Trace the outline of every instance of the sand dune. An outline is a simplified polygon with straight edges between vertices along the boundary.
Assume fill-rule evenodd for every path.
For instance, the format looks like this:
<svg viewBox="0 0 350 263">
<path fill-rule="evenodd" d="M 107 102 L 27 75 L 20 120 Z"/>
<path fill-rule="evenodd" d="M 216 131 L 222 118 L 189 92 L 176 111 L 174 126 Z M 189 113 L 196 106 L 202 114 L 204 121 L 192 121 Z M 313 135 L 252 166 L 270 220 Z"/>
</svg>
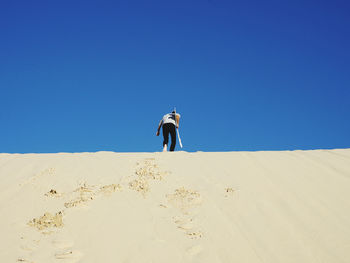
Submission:
<svg viewBox="0 0 350 263">
<path fill-rule="evenodd" d="M 115 153 L 109 152 L 41 154 L 0 154 L 0 262 L 48 263 L 53 262 L 70 263 L 160 262 L 250 262 L 282 263 L 295 262 L 350 262 L 350 149 L 331 150 L 266 152 L 189 153 L 185 152 L 163 153 Z"/>
</svg>

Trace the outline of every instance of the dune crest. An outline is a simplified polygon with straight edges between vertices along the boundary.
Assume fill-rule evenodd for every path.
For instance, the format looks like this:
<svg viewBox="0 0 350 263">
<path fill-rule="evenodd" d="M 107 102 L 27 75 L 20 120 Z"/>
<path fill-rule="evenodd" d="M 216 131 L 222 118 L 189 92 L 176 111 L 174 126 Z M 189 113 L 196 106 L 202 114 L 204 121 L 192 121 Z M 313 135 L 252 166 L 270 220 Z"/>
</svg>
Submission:
<svg viewBox="0 0 350 263">
<path fill-rule="evenodd" d="M 165 153 L 114 153 L 110 152 L 63 154 L 0 154 L 0 207 L 1 213 L 0 262 L 48 263 L 53 262 L 105 262 L 254 262 L 350 262 L 350 149 L 330 150 L 265 152 L 189 153 L 185 152 Z"/>
</svg>

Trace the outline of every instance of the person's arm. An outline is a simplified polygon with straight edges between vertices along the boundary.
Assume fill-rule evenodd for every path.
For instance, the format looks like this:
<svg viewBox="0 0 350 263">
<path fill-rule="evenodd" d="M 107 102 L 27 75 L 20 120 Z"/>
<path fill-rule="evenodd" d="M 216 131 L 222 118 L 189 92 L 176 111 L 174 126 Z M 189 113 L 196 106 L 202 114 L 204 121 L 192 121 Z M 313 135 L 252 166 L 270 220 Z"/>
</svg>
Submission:
<svg viewBox="0 0 350 263">
<path fill-rule="evenodd" d="M 160 132 L 160 129 L 162 125 L 163 121 L 162 119 L 159 123 L 159 125 L 157 131 L 156 136 L 159 136 Z"/>
</svg>

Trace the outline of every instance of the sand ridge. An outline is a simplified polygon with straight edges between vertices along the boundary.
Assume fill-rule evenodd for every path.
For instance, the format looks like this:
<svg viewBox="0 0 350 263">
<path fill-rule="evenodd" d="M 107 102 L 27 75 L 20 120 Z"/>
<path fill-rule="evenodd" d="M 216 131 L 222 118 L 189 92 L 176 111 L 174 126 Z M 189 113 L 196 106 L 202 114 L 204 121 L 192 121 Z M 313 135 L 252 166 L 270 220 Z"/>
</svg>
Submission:
<svg viewBox="0 0 350 263">
<path fill-rule="evenodd" d="M 106 152 L 96 153 L 66 154 L 0 155 L 0 208 L 3 215 L 0 222 L 2 234 L 0 238 L 0 262 L 48 263 L 53 262 L 82 262 L 86 263 L 103 262 L 211 262 L 308 262 L 350 262 L 350 203 L 350 150 L 333 150 L 277 152 L 188 153 L 184 152 L 124 154 Z"/>
</svg>

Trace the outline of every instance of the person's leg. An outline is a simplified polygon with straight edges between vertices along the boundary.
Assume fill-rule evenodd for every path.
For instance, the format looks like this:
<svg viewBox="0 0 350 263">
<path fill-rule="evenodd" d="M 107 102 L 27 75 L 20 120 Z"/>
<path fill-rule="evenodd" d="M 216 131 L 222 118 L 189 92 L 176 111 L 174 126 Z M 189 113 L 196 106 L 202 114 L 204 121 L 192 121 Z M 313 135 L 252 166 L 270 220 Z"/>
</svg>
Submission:
<svg viewBox="0 0 350 263">
<path fill-rule="evenodd" d="M 167 149 L 167 147 L 169 139 L 169 124 L 165 124 L 162 126 L 163 134 L 163 151 L 166 151 Z"/>
<path fill-rule="evenodd" d="M 170 151 L 174 151 L 176 143 L 176 130 L 175 125 L 171 124 L 170 128 L 171 142 Z"/>
</svg>

